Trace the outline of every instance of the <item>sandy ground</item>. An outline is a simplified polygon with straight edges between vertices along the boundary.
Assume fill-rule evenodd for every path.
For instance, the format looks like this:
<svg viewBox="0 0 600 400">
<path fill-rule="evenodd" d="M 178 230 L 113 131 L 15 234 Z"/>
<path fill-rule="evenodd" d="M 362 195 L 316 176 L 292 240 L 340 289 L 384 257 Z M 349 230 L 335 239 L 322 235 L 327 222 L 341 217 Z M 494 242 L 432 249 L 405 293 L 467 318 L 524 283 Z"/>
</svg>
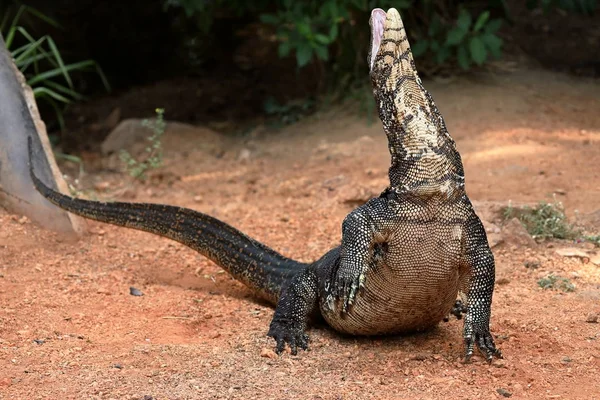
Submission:
<svg viewBox="0 0 600 400">
<path fill-rule="evenodd" d="M 273 310 L 253 298 L 251 292 L 198 254 L 174 242 L 148 234 L 91 222 L 87 236 L 71 241 L 41 229 L 25 219 L 0 211 L 0 399 L 227 399 L 472 399 L 477 398 L 600 399 L 600 324 L 585 321 L 600 310 L 600 268 L 585 258 L 559 256 L 555 250 L 576 245 L 593 254 L 591 246 L 556 241 L 529 247 L 500 243 L 494 249 L 498 267 L 491 328 L 506 358 L 488 366 L 480 356 L 463 365 L 462 321 L 450 321 L 427 333 L 408 336 L 365 338 L 345 337 L 324 326 L 312 327 L 310 351 L 274 357 L 272 339 L 265 337 Z M 150 184 L 135 183 L 126 191 L 120 190 L 128 176 L 104 171 L 90 175 L 85 183 L 101 197 L 116 196 L 128 201 L 162 202 L 194 208 L 220 218 L 289 256 L 309 262 L 339 242 L 341 221 L 351 209 L 385 187 L 389 155 L 379 123 L 368 126 L 348 109 L 327 111 L 276 133 L 261 130 L 234 142 L 208 134 L 189 142 L 175 135 L 167 139 L 166 167 L 154 173 Z M 428 84 L 464 159 L 468 195 L 480 204 L 551 200 L 554 192 L 571 217 L 582 218 L 600 209 L 600 83 L 536 71 Z M 569 278 L 577 287 L 573 293 L 540 289 L 536 280 L 551 273 Z M 140 289 L 145 296 L 130 296 L 130 285 Z"/>
</svg>

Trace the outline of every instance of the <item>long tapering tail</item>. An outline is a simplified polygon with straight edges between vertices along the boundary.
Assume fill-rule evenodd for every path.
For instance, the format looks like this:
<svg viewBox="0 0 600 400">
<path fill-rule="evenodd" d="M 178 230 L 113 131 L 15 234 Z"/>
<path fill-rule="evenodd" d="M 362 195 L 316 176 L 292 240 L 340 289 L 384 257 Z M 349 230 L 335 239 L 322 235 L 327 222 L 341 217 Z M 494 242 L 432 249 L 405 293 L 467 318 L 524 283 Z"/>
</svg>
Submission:
<svg viewBox="0 0 600 400">
<path fill-rule="evenodd" d="M 76 199 L 52 190 L 37 178 L 34 171 L 31 138 L 28 138 L 30 174 L 36 189 L 48 200 L 65 210 L 90 219 L 153 233 L 179 242 L 197 251 L 214 262 L 265 299 L 276 305 L 283 284 L 307 265 L 287 258 L 229 225 L 210 216 L 190 209 L 166 205 L 146 203 L 102 202 Z"/>
</svg>

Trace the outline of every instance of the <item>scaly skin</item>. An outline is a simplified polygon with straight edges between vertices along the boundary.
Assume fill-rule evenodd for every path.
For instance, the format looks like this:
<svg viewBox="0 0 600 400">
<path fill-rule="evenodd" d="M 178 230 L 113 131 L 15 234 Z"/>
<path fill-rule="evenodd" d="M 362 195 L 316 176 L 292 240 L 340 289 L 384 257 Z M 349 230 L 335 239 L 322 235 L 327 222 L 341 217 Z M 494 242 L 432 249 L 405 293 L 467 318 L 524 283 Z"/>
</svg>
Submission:
<svg viewBox="0 0 600 400">
<path fill-rule="evenodd" d="M 207 215 L 186 209 L 164 205 L 125 203 L 103 203 L 74 199 L 49 189 L 31 173 L 36 188 L 48 199 L 62 208 L 88 218 L 155 233 L 181 242 L 205 255 L 277 307 L 268 334 L 275 339 L 277 353 L 289 345 L 293 354 L 308 347 L 307 327 L 311 317 L 320 315 L 335 329 L 344 333 L 359 335 L 405 333 L 430 329 L 451 314 L 464 319 L 465 358 L 470 359 L 476 345 L 488 361 L 500 356 L 489 330 L 492 297 L 495 277 L 494 260 L 481 222 L 475 213 L 465 192 L 462 162 L 442 117 L 418 76 L 400 15 L 395 9 L 374 9 L 371 15 L 372 44 L 369 62 L 373 91 L 391 152 L 390 184 L 380 195 L 350 213 L 342 223 L 342 243 L 311 264 L 298 263 L 283 256 L 246 236 L 232 227 Z M 456 301 L 459 293 L 464 302 Z"/>
</svg>

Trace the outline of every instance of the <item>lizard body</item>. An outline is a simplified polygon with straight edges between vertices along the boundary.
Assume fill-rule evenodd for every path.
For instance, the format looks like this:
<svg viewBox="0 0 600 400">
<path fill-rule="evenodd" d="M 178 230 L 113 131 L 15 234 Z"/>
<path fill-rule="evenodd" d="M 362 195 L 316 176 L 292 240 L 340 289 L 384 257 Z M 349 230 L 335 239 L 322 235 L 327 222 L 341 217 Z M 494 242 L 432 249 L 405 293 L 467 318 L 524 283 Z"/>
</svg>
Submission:
<svg viewBox="0 0 600 400">
<path fill-rule="evenodd" d="M 283 256 L 219 220 L 192 210 L 165 205 L 134 203 L 106 203 L 75 199 L 56 192 L 44 185 L 35 175 L 31 164 L 31 175 L 36 188 L 49 200 L 68 211 L 92 219 L 150 232 L 179 241 L 206 256 L 277 307 L 268 334 L 276 340 L 278 353 L 282 351 L 287 343 L 295 355 L 298 347 L 306 349 L 308 345 L 307 326 L 311 316 L 321 315 L 329 325 L 340 332 L 359 335 L 405 333 L 432 328 L 450 313 L 459 317 L 465 312 L 464 333 L 467 360 L 471 357 L 476 345 L 488 360 L 500 355 L 488 330 L 495 276 L 494 261 L 482 224 L 473 209 L 464 189 L 464 175 L 460 155 L 430 94 L 425 90 L 418 75 L 400 15 L 395 9 L 388 10 L 374 9 L 371 15 L 371 49 L 368 60 L 374 96 L 391 152 L 390 184 L 381 195 L 351 212 L 342 223 L 342 243 L 311 264 L 300 263 Z M 464 302 L 456 301 L 459 292 Z"/>
</svg>

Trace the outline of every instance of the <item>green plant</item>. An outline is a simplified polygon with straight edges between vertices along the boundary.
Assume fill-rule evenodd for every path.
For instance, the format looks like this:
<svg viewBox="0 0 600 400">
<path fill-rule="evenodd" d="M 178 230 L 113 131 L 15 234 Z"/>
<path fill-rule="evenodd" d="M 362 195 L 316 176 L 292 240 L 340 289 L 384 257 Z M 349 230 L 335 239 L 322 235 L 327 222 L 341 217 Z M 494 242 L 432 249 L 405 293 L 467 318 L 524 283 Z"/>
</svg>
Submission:
<svg viewBox="0 0 600 400">
<path fill-rule="evenodd" d="M 585 235 L 584 234 L 583 239 L 595 245 L 596 246 L 600 246 L 600 235 Z"/>
<path fill-rule="evenodd" d="M 48 34 L 37 38 L 24 27 L 20 25 L 21 18 L 26 14 L 30 15 L 55 27 L 61 27 L 58 23 L 33 8 L 21 5 L 11 18 L 11 12 L 6 12 L 0 24 L 0 32 L 4 36 L 6 46 L 13 58 L 16 66 L 24 75 L 27 83 L 32 89 L 36 100 L 44 100 L 54 109 L 60 128 L 64 129 L 64 121 L 62 114 L 64 107 L 74 101 L 80 100 L 84 98 L 75 88 L 71 74 L 76 71 L 80 72 L 94 70 L 101 79 L 107 91 L 110 91 L 110 85 L 98 64 L 92 60 L 87 60 L 66 64 L 54 40 Z"/>
<path fill-rule="evenodd" d="M 431 13 L 429 28 L 416 42 L 413 47 L 413 53 L 416 58 L 429 51 L 434 62 L 439 65 L 443 64 L 450 60 L 454 60 L 463 69 L 467 70 L 474 64 L 481 66 L 491 58 L 500 58 L 502 51 L 503 40 L 496 35 L 502 24 L 502 19 L 491 19 L 489 10 L 482 11 L 474 19 L 472 13 L 464 7 L 459 13 L 453 26 L 449 29 L 449 25 L 444 25 L 444 20 L 448 21 L 448 16 L 444 16 L 435 12 Z"/>
<path fill-rule="evenodd" d="M 537 284 L 543 289 L 556 289 L 560 290 L 564 292 L 574 292 L 576 288 L 574 284 L 570 282 L 570 280 L 562 277 L 551 274 L 547 276 L 538 280 Z"/>
<path fill-rule="evenodd" d="M 120 154 L 120 158 L 125 164 L 126 169 L 131 176 L 136 179 L 145 180 L 146 176 L 146 172 L 150 169 L 155 169 L 161 166 L 163 162 L 162 143 L 161 138 L 165 131 L 166 127 L 166 123 L 164 119 L 164 109 L 156 108 L 156 118 L 152 120 L 147 119 L 142 121 L 142 125 L 150 129 L 154 133 L 146 139 L 151 143 L 144 149 L 144 157 L 139 160 L 134 158 L 130 153 L 125 150 L 121 150 Z"/>
<path fill-rule="evenodd" d="M 217 10 L 229 10 L 237 15 L 252 15 L 274 30 L 280 57 L 294 56 L 299 68 L 315 63 L 323 73 L 333 72 L 335 77 L 344 80 L 346 75 L 364 78 L 369 41 L 368 22 L 370 11 L 376 7 L 384 8 L 395 7 L 401 11 L 412 44 L 415 56 L 436 65 L 447 63 L 457 63 L 466 69 L 474 64 L 481 65 L 493 57 L 499 57 L 502 50 L 502 41 L 496 34 L 502 23 L 501 19 L 491 17 L 492 11 L 499 9 L 498 15 L 507 15 L 506 6 L 502 0 L 489 0 L 483 8 L 481 2 L 467 1 L 459 5 L 449 0 L 438 1 L 430 0 L 340 0 L 302 1 L 284 0 L 251 2 L 218 0 L 210 2 L 199 0 L 164 0 L 165 7 L 181 7 L 188 16 L 193 16 L 202 21 L 202 27 L 210 26 L 204 22 Z"/>
<path fill-rule="evenodd" d="M 520 220 L 534 239 L 546 239 L 550 238 L 565 239 L 573 239 L 581 237 L 581 231 L 568 222 L 564 210 L 562 203 L 555 200 L 553 203 L 541 202 L 535 207 L 524 207 L 520 209 L 515 208 L 510 205 L 504 209 L 504 215 L 505 219 L 510 219 L 516 217 Z"/>
</svg>

